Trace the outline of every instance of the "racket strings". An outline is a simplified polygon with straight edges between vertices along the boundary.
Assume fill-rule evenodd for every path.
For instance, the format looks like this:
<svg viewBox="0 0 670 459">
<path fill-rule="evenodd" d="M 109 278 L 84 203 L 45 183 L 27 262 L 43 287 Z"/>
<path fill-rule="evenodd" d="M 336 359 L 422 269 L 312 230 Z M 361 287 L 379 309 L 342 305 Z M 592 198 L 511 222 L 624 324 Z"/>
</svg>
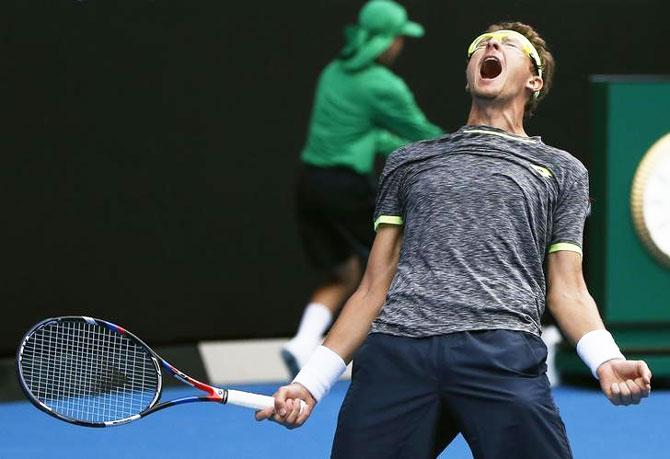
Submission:
<svg viewBox="0 0 670 459">
<path fill-rule="evenodd" d="M 69 418 L 90 423 L 108 422 L 127 418 L 141 412 L 150 406 L 156 397 L 160 384 L 160 376 L 151 356 L 144 347 L 125 336 L 100 325 L 81 321 L 60 321 L 52 322 L 37 330 L 27 341 L 22 354 L 21 367 L 26 386 L 39 401 L 53 411 Z"/>
</svg>

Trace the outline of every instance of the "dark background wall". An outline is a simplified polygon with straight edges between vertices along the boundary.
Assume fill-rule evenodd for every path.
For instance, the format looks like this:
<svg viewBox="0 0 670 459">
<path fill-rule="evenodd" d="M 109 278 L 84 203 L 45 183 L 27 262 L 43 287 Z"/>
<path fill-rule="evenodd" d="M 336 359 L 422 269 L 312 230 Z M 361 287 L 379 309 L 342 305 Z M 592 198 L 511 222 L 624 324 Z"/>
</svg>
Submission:
<svg viewBox="0 0 670 459">
<path fill-rule="evenodd" d="M 293 219 L 292 189 L 317 75 L 341 46 L 341 27 L 354 20 L 362 1 L 326 0 L 275 2 L 124 0 L 51 1 L 5 0 L 0 17 L 1 106 L 0 167 L 0 297 L 5 332 L 0 335 L 0 353 L 11 353 L 24 330 L 37 320 L 52 315 L 83 313 L 119 322 L 153 344 L 199 339 L 283 336 L 293 330 L 314 279 L 303 261 Z M 411 16 L 426 26 L 427 37 L 410 43 L 396 69 L 406 80 L 429 117 L 449 131 L 459 127 L 467 115 L 468 99 L 464 91 L 465 47 L 487 25 L 500 19 L 518 19 L 535 25 L 552 47 L 558 66 L 554 90 L 526 129 L 531 134 L 541 134 L 546 142 L 570 151 L 589 165 L 590 141 L 588 75 L 596 73 L 669 74 L 666 14 L 661 14 L 663 0 L 588 0 L 483 2 L 477 1 L 405 1 Z"/>
</svg>

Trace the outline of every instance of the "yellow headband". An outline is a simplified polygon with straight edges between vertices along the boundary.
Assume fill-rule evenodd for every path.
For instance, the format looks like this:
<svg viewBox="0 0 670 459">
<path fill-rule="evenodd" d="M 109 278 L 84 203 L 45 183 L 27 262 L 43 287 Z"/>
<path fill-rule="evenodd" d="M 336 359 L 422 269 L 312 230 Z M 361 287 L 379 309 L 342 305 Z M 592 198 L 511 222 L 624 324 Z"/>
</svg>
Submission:
<svg viewBox="0 0 670 459">
<path fill-rule="evenodd" d="M 477 37 L 471 44 L 468 49 L 468 58 L 470 58 L 480 45 L 484 41 L 492 38 L 502 42 L 502 40 L 510 36 L 514 36 L 520 40 L 523 46 L 523 50 L 531 59 L 534 63 L 539 76 L 542 77 L 543 69 L 542 62 L 539 54 L 536 49 L 527 37 L 517 31 L 511 30 L 500 30 L 493 32 L 485 33 Z"/>
</svg>

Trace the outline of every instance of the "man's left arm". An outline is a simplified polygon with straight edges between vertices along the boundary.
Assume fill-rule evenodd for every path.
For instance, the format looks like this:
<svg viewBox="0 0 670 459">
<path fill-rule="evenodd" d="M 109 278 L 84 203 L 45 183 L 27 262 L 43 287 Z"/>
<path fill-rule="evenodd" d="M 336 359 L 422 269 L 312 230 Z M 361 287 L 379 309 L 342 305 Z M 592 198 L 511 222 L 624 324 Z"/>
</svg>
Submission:
<svg viewBox="0 0 670 459">
<path fill-rule="evenodd" d="M 571 251 L 556 251 L 548 255 L 547 273 L 548 288 L 547 297 L 548 307 L 565 335 L 573 344 L 577 344 L 578 353 L 599 380 L 602 391 L 614 405 L 640 404 L 641 399 L 648 396 L 651 390 L 651 372 L 644 361 L 626 360 L 605 328 L 594 300 L 589 293 L 583 277 L 581 254 Z"/>
</svg>

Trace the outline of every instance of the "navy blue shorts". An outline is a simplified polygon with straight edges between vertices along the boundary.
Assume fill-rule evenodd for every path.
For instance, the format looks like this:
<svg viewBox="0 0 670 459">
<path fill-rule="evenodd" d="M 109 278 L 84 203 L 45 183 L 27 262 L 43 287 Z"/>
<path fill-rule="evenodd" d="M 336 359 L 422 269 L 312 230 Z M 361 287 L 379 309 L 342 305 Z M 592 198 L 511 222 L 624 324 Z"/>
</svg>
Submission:
<svg viewBox="0 0 670 459">
<path fill-rule="evenodd" d="M 476 459 L 505 458 L 538 458 L 547 459 L 572 457 L 564 426 L 552 398 L 546 372 L 547 349 L 541 339 L 528 333 L 503 330 L 490 330 L 458 333 L 424 338 L 406 338 L 377 333 L 370 335 L 355 355 L 352 382 L 340 411 L 332 452 L 332 458 L 429 458 L 438 456 L 458 433 L 462 433 Z"/>
</svg>

